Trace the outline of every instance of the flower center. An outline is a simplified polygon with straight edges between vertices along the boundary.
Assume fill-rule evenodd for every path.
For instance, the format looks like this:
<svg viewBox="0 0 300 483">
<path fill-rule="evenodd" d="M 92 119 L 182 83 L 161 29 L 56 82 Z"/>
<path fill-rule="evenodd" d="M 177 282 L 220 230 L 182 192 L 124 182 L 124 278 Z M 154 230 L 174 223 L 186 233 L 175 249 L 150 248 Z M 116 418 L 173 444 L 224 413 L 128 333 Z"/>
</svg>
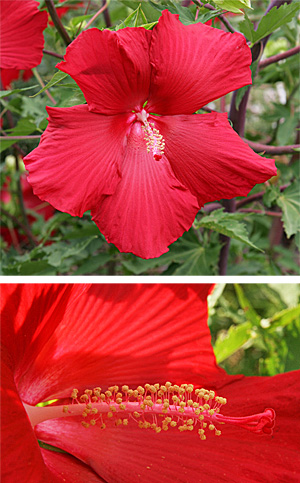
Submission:
<svg viewBox="0 0 300 483">
<path fill-rule="evenodd" d="M 145 134 L 144 138 L 146 142 L 147 150 L 148 153 L 152 152 L 154 160 L 158 161 L 161 159 L 164 153 L 165 142 L 163 137 L 155 127 L 154 123 L 149 123 L 147 119 L 148 119 L 149 115 L 144 108 L 142 111 L 136 113 L 136 118 L 143 123 L 142 128 Z"/>
<path fill-rule="evenodd" d="M 203 389 L 194 389 L 192 384 L 173 385 L 169 381 L 163 385 L 158 384 L 139 386 L 134 390 L 125 385 L 119 390 L 118 386 L 112 386 L 103 392 L 101 388 L 87 389 L 79 396 L 77 389 L 73 389 L 71 396 L 72 401 L 70 405 L 37 407 L 24 405 L 33 427 L 44 420 L 69 416 L 79 416 L 83 417 L 81 424 L 86 428 L 99 424 L 101 429 L 105 429 L 107 424 L 113 423 L 117 426 L 126 426 L 134 422 L 142 429 L 151 429 L 158 433 L 174 428 L 181 432 L 197 430 L 201 440 L 206 440 L 205 432 L 206 428 L 218 436 L 222 433 L 215 425 L 227 423 L 239 426 L 256 433 L 272 434 L 275 418 L 275 413 L 273 409 L 267 409 L 262 413 L 250 416 L 237 418 L 225 416 L 220 413 L 221 407 L 227 403 L 226 399 L 216 395 L 214 391 Z"/>
</svg>

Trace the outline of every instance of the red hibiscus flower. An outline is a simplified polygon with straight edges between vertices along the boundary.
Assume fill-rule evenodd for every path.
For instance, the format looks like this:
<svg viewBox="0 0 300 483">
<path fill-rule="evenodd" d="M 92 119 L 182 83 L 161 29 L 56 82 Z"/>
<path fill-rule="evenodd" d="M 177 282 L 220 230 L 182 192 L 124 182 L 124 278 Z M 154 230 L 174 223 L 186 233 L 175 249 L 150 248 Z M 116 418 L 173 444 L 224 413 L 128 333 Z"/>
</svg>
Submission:
<svg viewBox="0 0 300 483">
<path fill-rule="evenodd" d="M 38 147 L 25 158 L 30 180 L 36 195 L 47 201 L 60 210 L 80 217 L 89 208 L 95 222 L 108 241 L 114 243 L 122 252 L 131 252 L 143 258 L 157 257 L 168 250 L 167 246 L 189 229 L 199 209 L 205 202 L 247 194 L 255 184 L 265 181 L 276 173 L 273 160 L 259 157 L 242 141 L 230 126 L 226 114 L 193 115 L 195 111 L 209 102 L 251 82 L 251 53 L 242 35 L 226 33 L 201 24 L 182 26 L 177 17 L 165 10 L 153 32 L 140 28 L 128 28 L 115 32 L 92 29 L 84 32 L 67 48 L 65 61 L 58 64 L 59 69 L 71 75 L 84 93 L 87 104 L 66 108 L 48 108 L 49 124 Z"/>
<path fill-rule="evenodd" d="M 271 377 L 230 376 L 216 365 L 208 328 L 206 299 L 211 287 L 207 285 L 128 284 L 98 285 L 2 285 L 2 375 L 3 473 L 5 482 L 26 481 L 42 482 L 59 481 L 126 483 L 130 481 L 150 481 L 155 483 L 180 481 L 184 483 L 205 481 L 260 482 L 296 482 L 300 467 L 297 457 L 299 382 L 299 371 Z M 59 453 L 40 448 L 36 439 L 57 448 L 68 453 Z M 43 407 L 35 407 L 39 402 L 57 399 L 54 404 Z M 274 428 L 274 409 L 276 413 L 276 424 Z"/>
<path fill-rule="evenodd" d="M 44 42 L 43 31 L 47 25 L 47 13 L 38 11 L 38 3 L 34 0 L 18 1 L 20 0 L 6 0 L 1 2 L 0 22 L 1 32 L 0 56 L 1 78 L 5 88 L 9 87 L 10 82 L 18 78 L 19 74 L 19 70 L 30 69 L 38 65 L 42 60 Z M 25 76 L 28 80 L 28 72 Z"/>
</svg>

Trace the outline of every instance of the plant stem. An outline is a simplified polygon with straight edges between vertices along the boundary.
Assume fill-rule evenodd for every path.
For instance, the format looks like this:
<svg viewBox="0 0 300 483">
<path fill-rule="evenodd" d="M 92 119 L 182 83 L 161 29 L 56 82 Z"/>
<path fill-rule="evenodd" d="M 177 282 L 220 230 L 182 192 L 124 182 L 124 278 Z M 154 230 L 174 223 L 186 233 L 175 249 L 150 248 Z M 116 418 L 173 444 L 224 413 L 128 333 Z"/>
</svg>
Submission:
<svg viewBox="0 0 300 483">
<path fill-rule="evenodd" d="M 262 199 L 265 193 L 265 191 L 261 191 L 259 192 L 254 194 L 247 197 L 247 198 L 240 200 L 239 199 L 236 203 L 236 208 L 239 209 L 243 206 L 244 206 L 254 201 L 257 201 Z M 280 188 L 279 188 L 281 192 L 285 190 L 290 184 L 287 184 L 280 186 Z"/>
<path fill-rule="evenodd" d="M 51 56 L 61 59 L 64 59 L 63 55 L 59 54 L 55 52 L 50 51 L 45 49 L 43 49 L 43 53 L 48 55 Z"/>
<path fill-rule="evenodd" d="M 29 228 L 23 223 L 18 220 L 18 218 L 11 214 L 3 208 L 1 206 L 1 213 L 5 216 L 10 219 L 23 230 L 27 237 L 30 241 L 33 246 L 37 246 L 38 244 L 35 238 L 32 234 Z"/>
<path fill-rule="evenodd" d="M 251 213 L 255 213 L 262 214 L 270 216 L 277 217 L 281 218 L 282 216 L 282 212 L 278 212 L 270 211 L 261 210 L 249 208 L 249 209 L 246 208 L 244 209 L 239 210 L 239 212 Z"/>
<path fill-rule="evenodd" d="M 36 68 L 33 68 L 32 71 L 35 77 L 42 88 L 46 87 Z M 46 88 L 45 92 L 51 102 L 55 105 L 56 103 L 55 99 L 53 97 L 47 89 Z"/>
<path fill-rule="evenodd" d="M 103 2 L 103 5 L 98 11 L 89 21 L 86 25 L 85 28 L 86 29 L 90 26 L 99 15 L 107 9 L 109 3 L 107 0 Z"/>
<path fill-rule="evenodd" d="M 286 154 L 293 154 L 295 153 L 295 149 L 300 149 L 300 145 L 298 144 L 283 146 L 273 146 L 262 144 L 248 140 L 244 138 L 243 139 L 255 152 L 259 153 L 263 152 L 269 154 L 277 155 Z"/>
<path fill-rule="evenodd" d="M 5 140 L 27 140 L 40 139 L 41 137 L 41 135 L 37 135 L 19 136 L 12 136 L 6 135 L 4 136 L 0 136 L 0 139 Z"/>
<path fill-rule="evenodd" d="M 54 24 L 54 25 L 59 33 L 65 44 L 68 46 L 72 41 L 64 27 L 56 11 L 53 0 L 45 0 L 45 3 L 47 7 L 49 13 Z"/>
<path fill-rule="evenodd" d="M 219 14 L 218 17 L 223 24 L 225 25 L 229 32 L 233 33 L 236 32 L 236 31 L 229 21 L 226 18 L 223 14 Z M 208 3 L 204 4 L 200 1 L 194 1 L 195 4 L 199 6 L 203 7 L 212 11 L 214 11 L 217 9 Z"/>
<path fill-rule="evenodd" d="M 300 52 L 300 46 L 297 46 L 293 48 L 282 53 L 275 55 L 263 60 L 259 63 L 259 69 L 262 69 L 273 63 L 275 63 L 279 61 L 287 58 L 297 54 Z"/>
</svg>

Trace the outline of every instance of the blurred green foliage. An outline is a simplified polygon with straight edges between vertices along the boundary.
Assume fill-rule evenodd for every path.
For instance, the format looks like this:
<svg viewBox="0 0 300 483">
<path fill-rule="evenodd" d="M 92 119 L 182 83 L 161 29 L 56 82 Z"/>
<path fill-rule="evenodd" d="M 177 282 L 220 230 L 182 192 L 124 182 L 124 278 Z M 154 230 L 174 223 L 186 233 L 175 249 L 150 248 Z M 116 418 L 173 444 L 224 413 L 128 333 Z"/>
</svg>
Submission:
<svg viewBox="0 0 300 483">
<path fill-rule="evenodd" d="M 262 375 L 272 375 L 293 370 L 300 369 L 300 284 L 293 284 L 268 283 L 270 284 L 229 284 L 217 285 L 213 294 L 210 298 L 209 325 L 217 361 L 229 374 Z"/>
</svg>

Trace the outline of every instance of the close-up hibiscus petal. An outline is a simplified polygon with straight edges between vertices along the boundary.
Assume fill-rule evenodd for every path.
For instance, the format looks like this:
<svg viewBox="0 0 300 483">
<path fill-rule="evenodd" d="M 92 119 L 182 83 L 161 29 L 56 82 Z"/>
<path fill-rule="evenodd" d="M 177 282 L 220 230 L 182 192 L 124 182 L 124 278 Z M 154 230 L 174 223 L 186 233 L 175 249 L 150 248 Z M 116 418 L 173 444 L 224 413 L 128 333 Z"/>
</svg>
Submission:
<svg viewBox="0 0 300 483">
<path fill-rule="evenodd" d="M 75 216 L 81 216 L 89 209 L 94 220 L 109 243 L 114 243 L 121 252 L 129 252 L 143 258 L 155 258 L 168 251 L 168 246 L 190 228 L 198 211 L 205 202 L 238 196 L 246 196 L 255 184 L 264 182 L 276 174 L 274 160 L 259 157 L 236 135 L 225 115 L 193 114 L 206 104 L 236 89 L 251 84 L 251 53 L 243 35 L 227 33 L 199 23 L 187 26 L 180 23 L 178 16 L 164 10 L 152 32 L 141 28 L 126 28 L 115 31 L 92 29 L 82 32 L 67 48 L 64 60 L 57 65 L 60 70 L 70 75 L 82 90 L 88 104 L 69 108 L 49 108 L 49 124 L 42 136 L 40 145 L 24 159 L 34 193 L 60 210 Z"/>
<path fill-rule="evenodd" d="M 56 284 L 1 285 L 2 375 L 2 449 L 3 481 L 10 483 L 17 481 L 56 482 L 60 481 L 122 483 L 130 481 L 181 482 L 223 481 L 242 482 L 287 481 L 296 483 L 300 468 L 297 457 L 299 422 L 297 418 L 300 388 L 298 371 L 267 377 L 246 377 L 242 375 L 229 375 L 216 364 L 207 321 L 207 298 L 214 286 L 207 284 Z"/>
<path fill-rule="evenodd" d="M 48 16 L 46 12 L 40 12 L 38 9 L 39 3 L 34 0 L 28 0 L 24 1 L 16 0 L 1 0 L 1 7 L 0 17 L 1 37 L 0 55 L 1 59 L 0 64 L 1 69 L 30 69 L 40 64 L 43 54 L 44 39 L 43 34 L 43 30 L 47 27 Z"/>
</svg>

